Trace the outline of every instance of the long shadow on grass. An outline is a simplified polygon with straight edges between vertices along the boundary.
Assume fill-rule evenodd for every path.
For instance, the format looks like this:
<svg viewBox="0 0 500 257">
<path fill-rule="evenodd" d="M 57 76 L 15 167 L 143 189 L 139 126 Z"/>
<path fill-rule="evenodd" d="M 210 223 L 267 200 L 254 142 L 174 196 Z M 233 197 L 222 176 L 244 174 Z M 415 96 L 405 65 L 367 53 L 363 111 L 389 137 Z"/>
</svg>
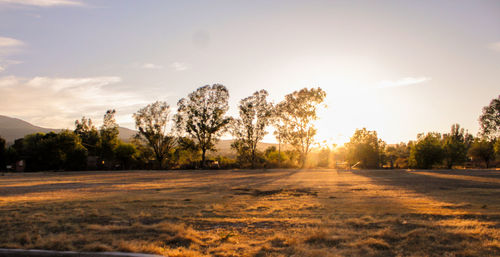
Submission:
<svg viewBox="0 0 500 257">
<path fill-rule="evenodd" d="M 375 184 L 408 190 L 433 199 L 452 204 L 447 208 L 454 209 L 452 208 L 462 209 L 475 208 L 476 210 L 480 207 L 487 208 L 492 206 L 497 207 L 500 205 L 500 198 L 497 190 L 500 189 L 500 184 L 492 182 L 482 182 L 450 177 L 437 177 L 427 174 L 421 174 L 418 172 L 404 171 L 398 170 L 394 171 L 380 170 L 362 170 L 353 172 L 358 175 L 370 178 Z M 476 215 L 482 219 L 489 219 L 494 218 L 500 221 L 500 215 Z M 433 171 L 424 171 L 427 173 L 440 173 Z M 481 218 L 480 216 L 486 216 Z"/>
</svg>

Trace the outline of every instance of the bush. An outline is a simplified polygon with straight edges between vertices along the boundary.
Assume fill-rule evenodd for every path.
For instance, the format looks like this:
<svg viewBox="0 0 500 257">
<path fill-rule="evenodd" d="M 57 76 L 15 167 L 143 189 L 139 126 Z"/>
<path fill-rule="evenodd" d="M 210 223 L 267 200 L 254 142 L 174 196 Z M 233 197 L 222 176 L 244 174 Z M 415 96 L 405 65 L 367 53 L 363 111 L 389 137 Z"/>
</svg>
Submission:
<svg viewBox="0 0 500 257">
<path fill-rule="evenodd" d="M 442 161 L 444 156 L 444 152 L 441 146 L 441 135 L 438 133 L 427 133 L 426 135 L 422 134 L 418 134 L 417 142 L 411 146 L 409 162 L 410 167 L 415 168 L 430 169 L 433 165 L 440 164 Z"/>
</svg>

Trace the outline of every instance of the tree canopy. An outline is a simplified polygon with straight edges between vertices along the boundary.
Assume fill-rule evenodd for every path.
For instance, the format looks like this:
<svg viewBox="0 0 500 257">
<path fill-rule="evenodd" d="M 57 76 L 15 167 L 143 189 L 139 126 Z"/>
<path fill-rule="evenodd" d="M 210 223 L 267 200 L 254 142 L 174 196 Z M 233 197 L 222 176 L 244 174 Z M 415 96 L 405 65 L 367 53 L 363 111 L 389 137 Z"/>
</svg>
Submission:
<svg viewBox="0 0 500 257">
<path fill-rule="evenodd" d="M 243 155 L 248 155 L 248 158 L 254 168 L 255 166 L 257 146 L 258 142 L 262 140 L 267 133 L 265 129 L 270 124 L 273 113 L 273 105 L 267 101 L 268 92 L 265 90 L 261 90 L 255 92 L 252 96 L 242 99 L 239 106 L 239 118 L 234 120 L 232 124 L 232 133 L 235 138 L 235 142 L 232 146 L 237 149 L 240 157 Z"/>
<path fill-rule="evenodd" d="M 496 138 L 500 136 L 500 95 L 496 98 L 491 100 L 490 105 L 483 107 L 481 117 L 480 115 L 479 119 L 481 130 L 481 135 L 491 138 Z"/>
<path fill-rule="evenodd" d="M 377 132 L 375 131 L 370 131 L 365 128 L 361 129 L 357 129 L 354 134 L 346 145 L 347 153 L 347 160 L 351 165 L 355 164 L 359 162 L 363 168 L 378 168 L 381 160 L 380 156 L 382 152 L 385 147 L 385 144 L 382 140 L 378 139 Z"/>
<path fill-rule="evenodd" d="M 153 150 L 156 159 L 160 168 L 165 168 L 165 160 L 175 144 L 175 137 L 173 134 L 171 125 L 172 118 L 170 112 L 170 107 L 165 101 L 157 101 L 139 110 L 133 114 L 135 121 L 136 128 L 138 129 L 138 135 L 147 141 L 148 146 Z"/>
<path fill-rule="evenodd" d="M 205 166 L 206 152 L 209 150 L 213 150 L 215 146 L 215 142 L 217 142 L 222 134 L 226 131 L 228 124 L 233 120 L 225 115 L 229 108 L 228 103 L 229 93 L 225 86 L 219 84 L 207 85 L 199 88 L 178 102 L 178 111 L 176 115 L 176 121 L 178 132 L 182 135 L 186 135 L 196 142 L 197 147 L 202 151 L 202 166 Z"/>
<path fill-rule="evenodd" d="M 280 135 L 284 141 L 294 147 L 300 154 L 300 158 L 301 166 L 304 167 L 307 158 L 307 154 L 310 152 L 317 130 L 312 122 L 317 119 L 317 113 L 318 105 L 321 104 L 326 96 L 326 92 L 319 88 L 304 88 L 287 95 L 286 95 L 284 100 L 277 105 L 276 112 L 282 125 L 279 127 Z"/>
</svg>

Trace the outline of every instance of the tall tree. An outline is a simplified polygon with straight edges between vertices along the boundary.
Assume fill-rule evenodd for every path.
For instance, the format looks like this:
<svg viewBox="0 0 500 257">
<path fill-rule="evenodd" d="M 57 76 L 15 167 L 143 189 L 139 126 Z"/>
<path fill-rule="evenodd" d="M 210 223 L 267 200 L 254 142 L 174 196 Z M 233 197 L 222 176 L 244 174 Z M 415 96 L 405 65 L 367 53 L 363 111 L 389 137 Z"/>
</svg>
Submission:
<svg viewBox="0 0 500 257">
<path fill-rule="evenodd" d="M 444 159 L 448 169 L 451 169 L 453 165 L 460 164 L 464 163 L 466 161 L 468 148 L 472 140 L 472 136 L 465 131 L 459 124 L 453 124 L 450 133 L 443 135 L 443 141 Z"/>
<path fill-rule="evenodd" d="M 91 118 L 82 117 L 81 121 L 77 120 L 75 122 L 75 128 L 74 133 L 78 135 L 82 139 L 82 144 L 88 151 L 88 156 L 95 156 L 97 153 L 97 147 L 100 139 L 98 130 L 96 128 L 93 124 Z"/>
<path fill-rule="evenodd" d="M 270 123 L 273 112 L 273 105 L 267 101 L 268 92 L 265 90 L 261 90 L 255 92 L 252 96 L 242 99 L 239 106 L 239 119 L 235 119 L 232 124 L 232 134 L 236 137 L 236 142 L 232 145 L 239 150 L 248 149 L 249 158 L 253 169 L 254 168 L 256 159 L 257 147 L 258 142 L 262 140 L 267 133 L 265 129 Z M 247 153 L 239 153 L 243 155 Z"/>
<path fill-rule="evenodd" d="M 103 120 L 103 124 L 100 129 L 100 137 L 99 148 L 100 154 L 102 159 L 106 161 L 105 166 L 110 167 L 110 163 L 114 157 L 114 150 L 119 143 L 118 138 L 119 131 L 118 130 L 118 126 L 114 117 L 116 112 L 113 108 L 113 110 L 108 110 L 105 114 Z"/>
<path fill-rule="evenodd" d="M 491 139 L 496 138 L 500 136 L 500 94 L 497 98 L 493 99 L 488 106 L 483 107 L 482 114 L 479 118 L 481 129 L 481 133 L 482 135 Z"/>
<path fill-rule="evenodd" d="M 310 148 L 314 141 L 314 137 L 317 131 L 313 123 L 317 118 L 316 112 L 319 104 L 321 104 L 326 96 L 326 92 L 319 87 L 309 89 L 305 88 L 294 92 L 285 96 L 285 99 L 277 105 L 277 114 L 282 122 L 282 126 L 280 129 L 280 137 L 282 137 L 284 142 L 294 147 L 300 153 L 300 163 L 301 167 L 304 167 L 307 159 L 307 156 L 311 149 Z"/>
<path fill-rule="evenodd" d="M 175 138 L 173 134 L 171 125 L 172 117 L 170 111 L 170 107 L 165 101 L 157 101 L 137 111 L 137 113 L 133 114 L 138 131 L 138 135 L 147 141 L 147 143 L 154 153 L 156 159 L 160 168 L 165 168 L 165 161 L 175 144 Z"/>
<path fill-rule="evenodd" d="M 350 165 L 355 164 L 359 162 L 363 168 L 378 168 L 381 161 L 381 155 L 385 146 L 385 142 L 379 139 L 376 131 L 370 131 L 365 128 L 362 129 L 357 129 L 352 137 L 351 136 L 350 142 L 346 143 L 345 145 L 347 152 L 347 159 Z"/>
<path fill-rule="evenodd" d="M 176 115 L 176 122 L 178 131 L 182 134 L 186 135 L 196 142 L 197 147 L 202 151 L 202 166 L 205 166 L 206 152 L 215 148 L 215 144 L 223 133 L 227 130 L 227 125 L 231 122 L 231 118 L 224 116 L 229 108 L 228 103 L 229 93 L 225 86 L 219 84 L 207 85 L 199 88 L 178 102 L 178 111 Z"/>
</svg>

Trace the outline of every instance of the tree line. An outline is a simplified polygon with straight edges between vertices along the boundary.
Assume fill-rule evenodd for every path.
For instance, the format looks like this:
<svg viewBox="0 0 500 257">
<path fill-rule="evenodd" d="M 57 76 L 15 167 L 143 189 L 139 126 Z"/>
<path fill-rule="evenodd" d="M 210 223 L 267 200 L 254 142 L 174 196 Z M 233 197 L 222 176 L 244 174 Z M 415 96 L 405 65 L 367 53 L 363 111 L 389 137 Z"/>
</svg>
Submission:
<svg viewBox="0 0 500 257">
<path fill-rule="evenodd" d="M 346 162 L 348 167 L 357 166 L 364 168 L 417 168 L 421 169 L 438 168 L 445 168 L 450 169 L 457 166 L 466 167 L 481 167 L 490 168 L 496 160 L 500 160 L 500 97 L 492 99 L 489 105 L 484 107 L 479 118 L 480 131 L 476 137 L 472 135 L 458 124 L 452 124 L 450 132 L 442 134 L 435 132 L 419 133 L 416 140 L 392 145 L 388 145 L 382 140 L 378 138 L 376 131 L 370 131 L 365 128 L 356 130 L 349 142 L 332 153 L 327 148 L 321 151 L 323 155 L 331 154 L 336 161 L 341 160 Z"/>
<path fill-rule="evenodd" d="M 51 170 L 122 169 L 177 169 L 210 168 L 332 167 L 337 168 L 450 168 L 459 166 L 490 167 L 500 155 L 500 96 L 483 108 L 483 112 L 479 119 L 481 130 L 476 136 L 471 135 L 458 124 L 453 124 L 449 133 L 428 132 L 417 135 L 417 140 L 388 145 L 377 136 L 377 132 L 365 128 L 356 130 L 348 143 L 338 147 L 321 146 L 315 141 L 317 113 L 327 94 L 320 88 L 306 88 L 287 94 L 281 102 L 275 104 L 268 100 L 267 90 L 260 90 L 239 101 L 238 117 L 227 116 L 229 95 L 227 88 L 219 84 L 200 87 L 178 101 L 175 114 L 167 101 L 157 101 L 141 108 L 133 116 L 138 133 L 128 143 L 118 139 L 118 126 L 115 119 L 116 110 L 108 110 L 103 117 L 103 125 L 98 129 L 89 118 L 83 117 L 75 122 L 74 131 L 65 130 L 59 133 L 36 133 L 17 140 L 8 147 L 0 137 L 0 167 L 4 168 L 24 159 L 25 169 L 30 171 Z M 233 157 L 216 154 L 216 144 L 226 132 L 233 136 L 231 147 L 237 154 Z M 269 127 L 273 127 L 278 144 L 263 150 L 257 147 L 267 133 Z"/>
<path fill-rule="evenodd" d="M 280 166 L 287 167 L 304 166 L 314 141 L 316 130 L 312 122 L 317 119 L 316 110 L 327 95 L 321 88 L 305 88 L 286 95 L 284 100 L 275 105 L 268 100 L 268 91 L 260 90 L 240 101 L 238 118 L 227 116 L 229 95 L 227 88 L 220 84 L 202 86 L 178 101 L 176 113 L 172 114 L 172 109 L 166 101 L 157 101 L 141 108 L 133 116 L 138 133 L 128 142 L 123 142 L 118 137 L 118 126 L 114 117 L 116 110 L 108 110 L 104 115 L 103 124 L 99 129 L 94 126 L 92 120 L 85 117 L 75 121 L 75 131 L 66 130 L 59 133 L 41 133 L 31 134 L 15 141 L 13 145 L 6 147 L 5 140 L 0 140 L 1 168 L 21 160 L 25 161 L 25 168 L 30 171 L 45 170 L 80 170 L 89 168 L 108 169 L 120 168 L 129 169 L 133 168 L 142 169 L 201 168 L 220 166 L 233 168 L 238 167 L 268 167 Z M 207 154 L 211 151 L 216 151 L 216 144 L 225 133 L 229 133 L 235 137 L 231 146 L 237 153 L 236 159 L 223 156 L 217 156 L 215 160 L 207 160 Z M 267 127 L 276 125 L 280 144 L 290 146 L 288 150 L 267 149 L 264 153 L 256 148 L 267 133 Z"/>
</svg>

